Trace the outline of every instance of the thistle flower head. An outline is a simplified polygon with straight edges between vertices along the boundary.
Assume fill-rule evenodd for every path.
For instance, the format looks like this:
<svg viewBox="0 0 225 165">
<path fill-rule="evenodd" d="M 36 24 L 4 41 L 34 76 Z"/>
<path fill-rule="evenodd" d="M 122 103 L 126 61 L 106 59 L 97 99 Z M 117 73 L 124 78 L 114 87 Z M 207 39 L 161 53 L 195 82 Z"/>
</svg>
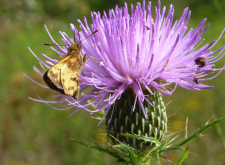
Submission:
<svg viewBox="0 0 225 165">
<path fill-rule="evenodd" d="M 191 90 L 197 91 L 201 89 L 212 88 L 212 86 L 207 86 L 201 82 L 214 78 L 224 69 L 213 69 L 214 63 L 223 57 L 225 46 L 217 50 L 211 51 L 214 46 L 221 37 L 224 30 L 217 40 L 199 47 L 203 40 L 202 36 L 209 27 L 208 23 L 204 29 L 203 27 L 207 19 L 203 19 L 198 26 L 194 29 L 187 30 L 191 13 L 186 7 L 179 20 L 174 21 L 174 8 L 171 4 L 167 13 L 165 7 L 161 9 L 160 0 L 158 0 L 158 8 L 155 6 L 155 17 L 152 16 L 151 5 L 151 1 L 147 6 L 147 11 L 144 0 L 142 6 L 139 2 L 135 8 L 131 4 L 131 13 L 128 12 L 127 4 L 123 7 L 116 6 L 114 10 L 109 10 L 109 13 L 103 12 L 102 17 L 100 13 L 91 12 L 92 20 L 91 27 L 84 16 L 84 24 L 79 20 L 81 31 L 79 31 L 71 23 L 71 28 L 77 41 L 81 43 L 81 54 L 86 54 L 98 60 L 88 59 L 82 70 L 83 74 L 78 75 L 80 79 L 80 93 L 91 86 L 91 90 L 85 94 L 81 94 L 78 100 L 74 100 L 71 96 L 66 97 L 62 94 L 56 95 L 63 98 L 58 102 L 48 102 L 41 100 L 51 106 L 51 103 L 65 103 L 61 110 L 77 107 L 73 114 L 82 108 L 92 113 L 106 109 L 105 116 L 110 108 L 127 88 L 131 88 L 135 95 L 134 108 L 137 100 L 145 114 L 143 102 L 146 101 L 150 104 L 145 91 L 147 91 L 148 95 L 153 95 L 153 88 L 158 91 L 161 95 L 171 95 L 178 86 Z M 71 44 L 75 43 L 73 39 L 68 36 L 64 32 L 60 32 L 65 46 L 60 46 L 55 42 L 46 28 L 52 40 L 59 49 L 51 48 L 61 57 L 67 53 L 67 49 Z M 40 61 L 41 66 L 46 70 L 56 64 L 57 60 L 42 55 L 48 60 L 44 62 Z M 204 78 L 215 70 L 219 70 L 218 74 L 210 78 Z M 89 105 L 95 105 L 95 110 L 88 110 Z M 84 39 L 97 29 L 99 31 L 86 39 Z M 202 59 L 200 64 L 195 60 L 199 58 Z M 34 69 L 41 75 L 44 75 L 36 68 Z M 174 84 L 172 89 L 170 84 Z"/>
</svg>

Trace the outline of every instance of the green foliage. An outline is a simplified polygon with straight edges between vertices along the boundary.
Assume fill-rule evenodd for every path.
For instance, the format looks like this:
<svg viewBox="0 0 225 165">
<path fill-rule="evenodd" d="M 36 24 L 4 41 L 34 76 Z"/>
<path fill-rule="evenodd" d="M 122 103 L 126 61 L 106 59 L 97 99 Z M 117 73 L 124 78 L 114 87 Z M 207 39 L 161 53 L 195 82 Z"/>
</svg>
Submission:
<svg viewBox="0 0 225 165">
<path fill-rule="evenodd" d="M 150 159 L 154 156 L 158 156 L 163 157 L 163 153 L 166 151 L 171 150 L 184 150 L 183 145 L 187 144 L 190 140 L 194 140 L 197 137 L 201 136 L 202 133 L 207 129 L 223 121 L 225 121 L 225 118 L 221 118 L 212 122 L 208 122 L 205 124 L 191 135 L 189 137 L 185 138 L 180 142 L 176 144 L 171 146 L 171 141 L 175 141 L 175 138 L 169 140 L 165 139 L 166 141 L 163 143 L 161 143 L 156 139 L 133 134 L 134 135 L 128 134 L 122 134 L 122 137 L 123 136 L 135 139 L 140 139 L 146 142 L 152 141 L 151 142 L 155 143 L 155 147 L 153 147 L 148 150 L 139 152 L 139 151 L 120 142 L 119 143 L 118 145 L 111 145 L 107 146 L 104 148 L 97 144 L 94 145 L 80 140 L 74 139 L 67 137 L 68 138 L 72 141 L 80 144 L 97 150 L 103 152 L 105 152 L 115 157 L 116 157 L 118 162 L 122 162 L 125 164 L 139 165 L 144 164 Z M 182 164 L 187 157 L 189 153 L 189 151 L 188 146 L 185 151 L 179 160 L 178 159 L 177 165 L 182 165 Z M 158 162 L 159 164 L 159 159 Z"/>
</svg>

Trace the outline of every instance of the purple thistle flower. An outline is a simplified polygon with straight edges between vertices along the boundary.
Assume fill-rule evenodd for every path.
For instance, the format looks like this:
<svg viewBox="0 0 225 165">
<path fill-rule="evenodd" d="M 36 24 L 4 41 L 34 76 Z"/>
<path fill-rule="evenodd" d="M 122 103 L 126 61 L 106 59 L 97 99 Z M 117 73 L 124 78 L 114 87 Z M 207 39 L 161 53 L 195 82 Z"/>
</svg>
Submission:
<svg viewBox="0 0 225 165">
<path fill-rule="evenodd" d="M 71 23 L 71 28 L 77 41 L 81 41 L 82 53 L 94 57 L 98 62 L 88 59 L 82 71 L 85 75 L 79 75 L 80 81 L 81 92 L 91 86 L 93 87 L 87 94 L 81 95 L 77 101 L 70 96 L 66 97 L 60 93 L 54 97 L 61 97 L 61 100 L 57 102 L 49 102 L 41 100 L 31 99 L 33 100 L 45 103 L 58 110 L 66 110 L 75 107 L 77 108 L 71 115 L 75 113 L 80 109 L 84 109 L 91 113 L 98 112 L 106 108 L 104 117 L 115 102 L 127 88 L 132 88 L 136 96 L 134 105 L 139 102 L 145 115 L 143 103 L 145 99 L 150 105 L 151 103 L 144 94 L 142 90 L 148 90 L 150 96 L 153 94 L 151 88 L 154 88 L 163 95 L 171 95 L 178 85 L 186 89 L 198 91 L 201 89 L 213 88 L 201 83 L 214 78 L 225 68 L 217 69 L 213 69 L 214 63 L 222 58 L 225 54 L 224 52 L 225 46 L 212 52 L 211 50 L 221 37 L 224 32 L 224 30 L 217 40 L 205 45 L 200 48 L 198 47 L 204 40 L 202 36 L 208 28 L 209 24 L 204 28 L 203 27 L 207 19 L 203 19 L 198 26 L 187 31 L 187 27 L 191 14 L 188 8 L 184 9 L 182 16 L 173 23 L 174 7 L 171 5 L 167 14 L 165 6 L 161 11 L 160 0 L 158 2 L 158 8 L 155 6 L 155 20 L 151 14 L 151 1 L 145 10 L 145 0 L 141 8 L 141 3 L 137 3 L 136 10 L 131 4 L 131 14 L 129 14 L 127 4 L 122 8 L 116 6 L 114 10 L 109 10 L 108 17 L 106 11 L 101 17 L 100 13 L 91 13 L 93 23 L 90 28 L 84 16 L 84 24 L 79 20 L 81 31 L 80 33 Z M 75 42 L 68 36 L 64 32 L 60 32 L 65 46 L 60 46 L 54 41 L 46 27 L 46 29 L 53 42 L 59 49 L 59 51 L 51 47 L 51 49 L 57 53 L 61 57 L 67 53 L 67 47 Z M 41 67 L 47 70 L 59 61 L 50 58 L 43 54 L 47 61 L 43 62 L 31 51 L 40 62 Z M 196 64 L 195 60 L 200 57 L 205 59 L 206 65 L 202 67 Z M 219 70 L 218 74 L 210 78 L 204 78 L 209 74 Z M 52 104 L 60 104 L 65 103 L 61 109 L 53 107 Z M 95 110 L 88 110 L 89 105 L 95 105 Z M 86 39 L 84 39 L 97 29 L 98 32 Z M 34 70 L 42 76 L 44 75 L 34 66 Z M 173 90 L 166 87 L 171 84 L 175 84 Z M 41 87 L 48 88 L 46 86 Z"/>
</svg>

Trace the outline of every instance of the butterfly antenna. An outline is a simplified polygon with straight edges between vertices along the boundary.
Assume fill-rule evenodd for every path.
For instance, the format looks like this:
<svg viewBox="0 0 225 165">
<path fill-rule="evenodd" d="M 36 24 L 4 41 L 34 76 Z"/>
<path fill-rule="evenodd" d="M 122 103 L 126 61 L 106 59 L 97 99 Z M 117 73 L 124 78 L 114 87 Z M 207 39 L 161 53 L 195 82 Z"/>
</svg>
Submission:
<svg viewBox="0 0 225 165">
<path fill-rule="evenodd" d="M 74 41 L 76 44 L 75 36 L 75 32 L 77 28 L 74 30 Z"/>
<path fill-rule="evenodd" d="M 82 40 L 80 40 L 80 34 L 78 30 L 79 29 L 77 29 L 79 36 L 79 38 L 80 42 L 79 40 L 80 43 L 84 40 L 88 38 L 98 32 L 98 30 L 95 31 L 90 35 Z M 44 45 L 51 46 L 57 46 L 54 44 L 44 43 Z M 74 41 L 76 44 L 75 35 L 75 31 L 74 34 Z M 64 45 L 57 45 L 60 46 L 66 46 Z"/>
<path fill-rule="evenodd" d="M 79 31 L 78 31 L 78 34 L 79 34 L 79 41 L 80 41 L 80 34 Z M 77 29 L 78 30 L 78 29 Z"/>
<path fill-rule="evenodd" d="M 44 45 L 51 46 L 66 46 L 64 45 L 58 45 L 46 43 L 44 43 Z"/>
<path fill-rule="evenodd" d="M 80 42 L 88 38 L 98 32 L 98 30 L 95 31 L 90 35 L 82 40 Z"/>
</svg>

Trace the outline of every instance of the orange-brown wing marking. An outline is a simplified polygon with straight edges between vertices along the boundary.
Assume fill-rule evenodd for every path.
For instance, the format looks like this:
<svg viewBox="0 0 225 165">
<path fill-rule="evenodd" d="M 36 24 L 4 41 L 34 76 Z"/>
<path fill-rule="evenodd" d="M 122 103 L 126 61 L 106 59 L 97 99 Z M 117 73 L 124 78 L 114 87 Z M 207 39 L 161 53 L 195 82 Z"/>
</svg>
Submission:
<svg viewBox="0 0 225 165">
<path fill-rule="evenodd" d="M 64 61 L 64 63 L 66 59 L 67 61 L 69 57 L 69 55 L 65 54 L 67 55 L 62 56 L 59 60 L 58 63 L 62 61 Z"/>
<path fill-rule="evenodd" d="M 77 74 L 80 74 L 81 70 L 81 66 L 82 64 L 78 58 L 79 57 L 73 56 L 71 55 L 69 60 L 63 65 L 61 72 L 61 80 L 62 84 L 65 94 L 72 96 L 77 100 L 79 96 L 79 76 L 78 78 Z"/>
<path fill-rule="evenodd" d="M 63 89 L 63 87 L 61 81 L 61 70 L 65 64 L 65 62 L 71 57 L 67 56 L 63 56 L 59 61 L 57 64 L 56 64 L 46 72 L 48 77 L 54 84 L 57 88 L 62 89 Z"/>
</svg>

